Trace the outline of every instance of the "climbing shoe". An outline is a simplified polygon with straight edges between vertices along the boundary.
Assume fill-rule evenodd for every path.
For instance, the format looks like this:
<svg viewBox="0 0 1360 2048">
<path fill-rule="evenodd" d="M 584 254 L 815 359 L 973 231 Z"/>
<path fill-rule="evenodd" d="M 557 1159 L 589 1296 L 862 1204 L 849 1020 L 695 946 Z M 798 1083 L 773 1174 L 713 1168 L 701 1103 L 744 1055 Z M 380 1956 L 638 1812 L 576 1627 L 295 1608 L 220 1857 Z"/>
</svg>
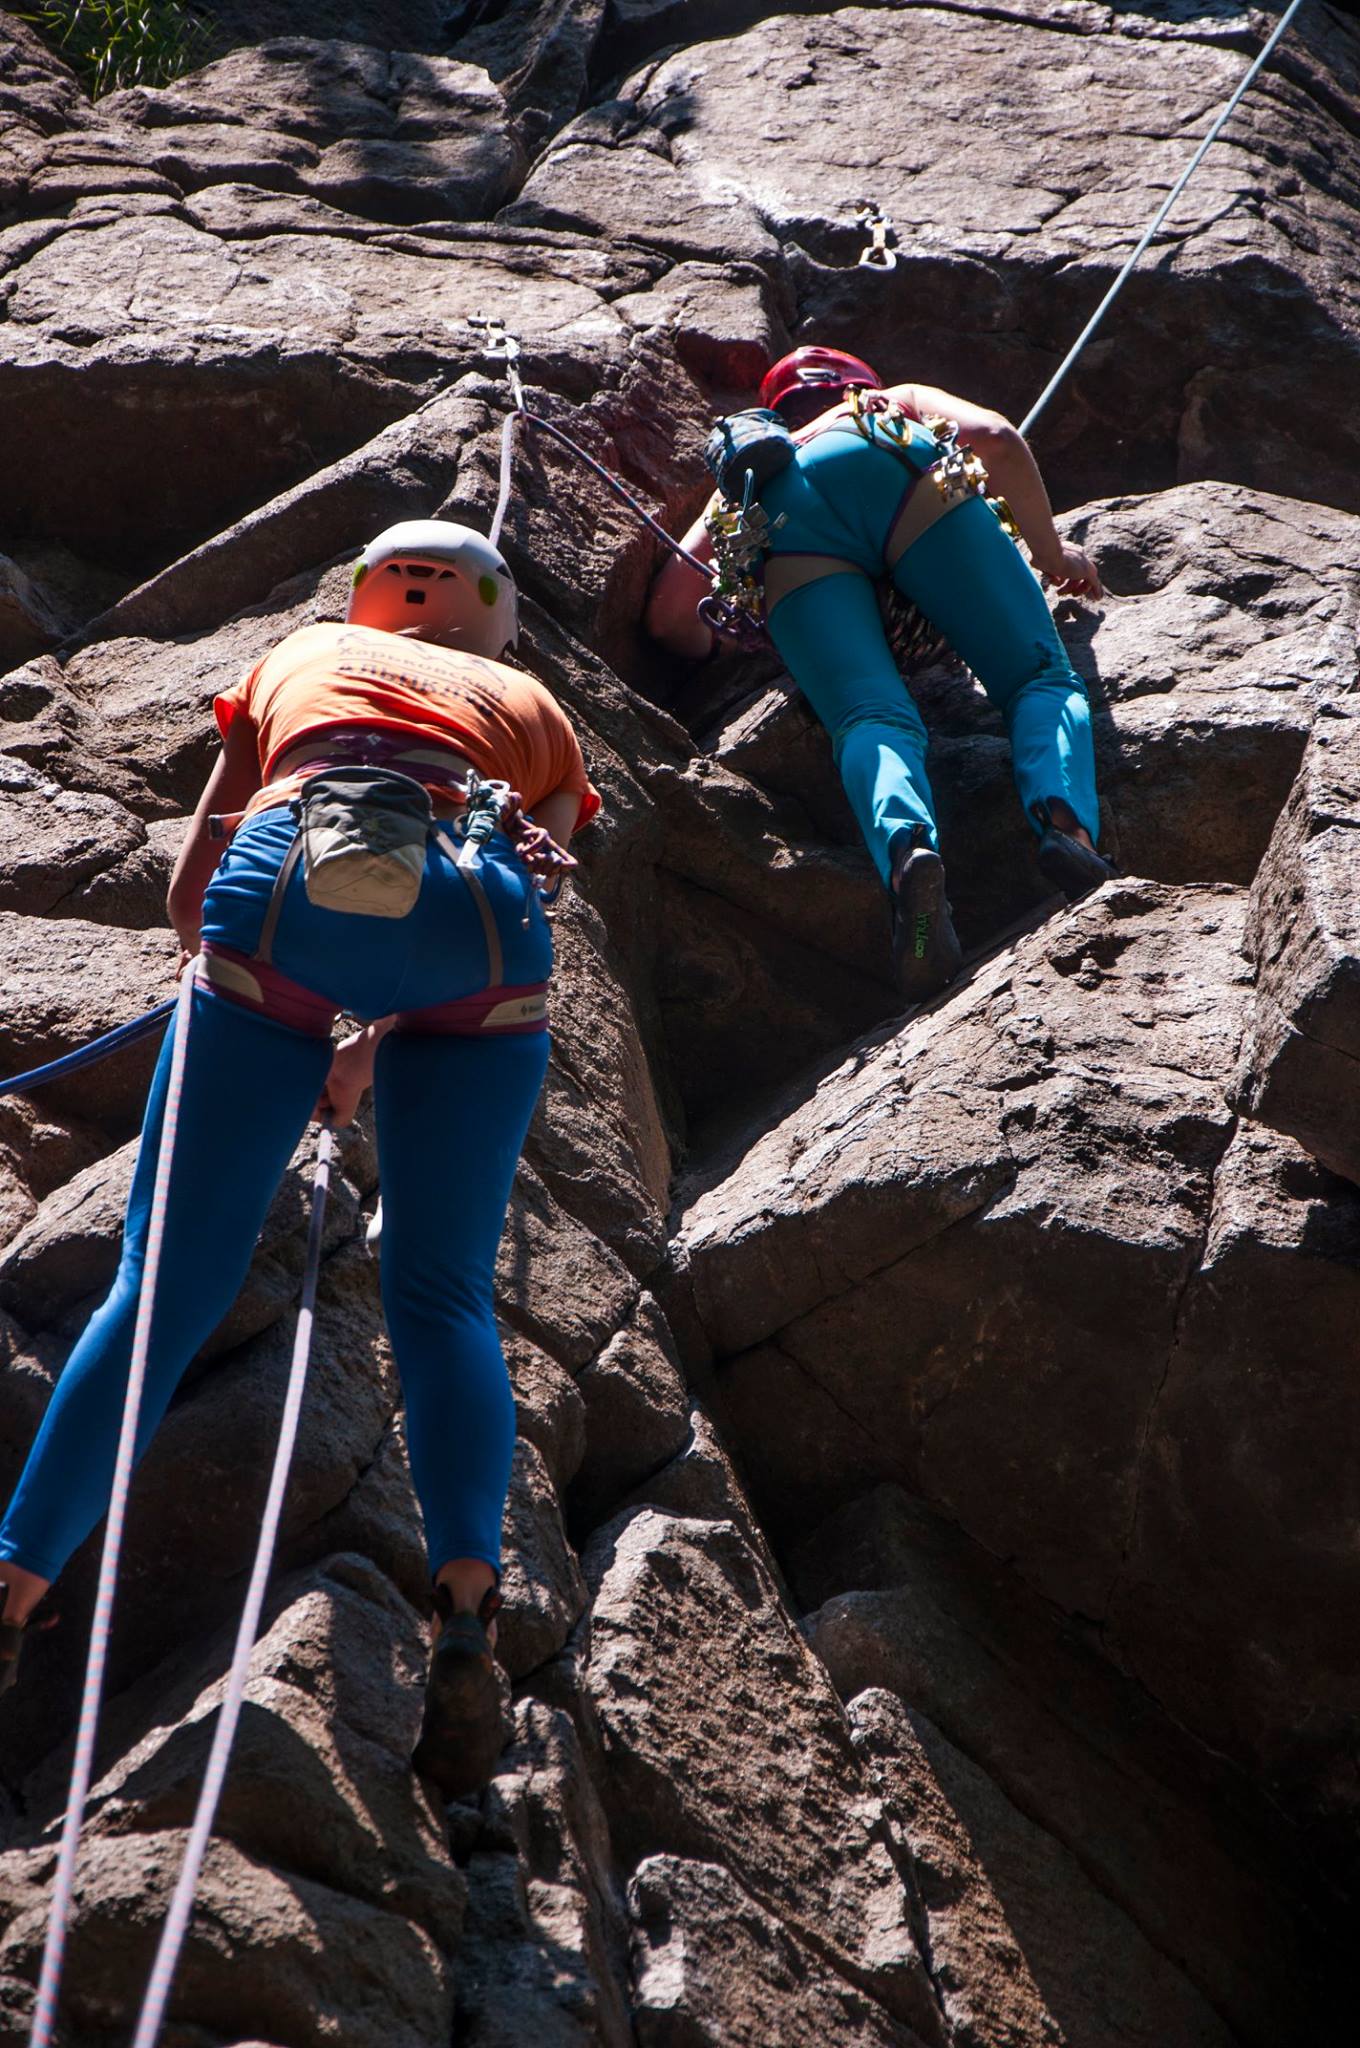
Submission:
<svg viewBox="0 0 1360 2048">
<path fill-rule="evenodd" d="M 926 1001 L 947 986 L 958 973 L 963 958 L 946 899 L 944 865 L 938 853 L 926 842 L 923 828 L 918 827 L 893 860 L 892 883 L 894 901 L 893 960 L 901 992 L 911 1004 Z"/>
<path fill-rule="evenodd" d="M 1114 876 L 1117 870 L 1110 861 L 1069 834 L 1050 824 L 1042 834 L 1037 853 L 1038 865 L 1046 880 L 1065 894 L 1069 901 L 1075 901 Z"/>
<path fill-rule="evenodd" d="M 490 1780 L 505 1739 L 494 1656 L 486 1628 L 501 1605 L 500 1594 L 492 1588 L 477 1614 L 455 1613 L 447 1586 L 435 1585 L 435 1607 L 441 1618 L 441 1630 L 433 1650 L 426 1689 L 422 1730 L 412 1758 L 414 1769 L 436 1785 L 446 1800 L 477 1792 Z"/>
</svg>

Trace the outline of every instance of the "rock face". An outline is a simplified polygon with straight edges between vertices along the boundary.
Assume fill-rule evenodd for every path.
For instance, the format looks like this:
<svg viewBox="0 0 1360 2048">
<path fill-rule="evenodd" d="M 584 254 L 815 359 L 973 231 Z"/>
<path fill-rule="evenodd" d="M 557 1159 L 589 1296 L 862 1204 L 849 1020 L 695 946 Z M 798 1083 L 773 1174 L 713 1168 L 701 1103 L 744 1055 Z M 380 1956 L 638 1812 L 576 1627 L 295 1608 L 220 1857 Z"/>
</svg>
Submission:
<svg viewBox="0 0 1360 2048">
<path fill-rule="evenodd" d="M 558 919 L 554 1051 L 503 1237 L 497 1292 L 521 1431 L 506 1522 L 506 1751 L 484 1796 L 436 1810 L 410 1773 L 429 1599 L 396 1378 L 361 1233 L 378 1189 L 371 1114 L 346 1138 L 325 1248 L 316 1346 L 277 1564 L 234 1761 L 164 2035 L 168 2048 L 467 2043 L 469 2048 L 1274 2048 L 1346 2038 L 1354 2000 L 1357 1402 L 1350 1362 L 1360 1304 L 1360 527 L 1356 459 L 1360 39 L 1346 14 L 1305 9 L 1037 434 L 1066 530 L 1097 554 L 1109 594 L 1057 615 L 1093 699 L 1112 884 L 1070 911 L 1048 897 L 1013 793 L 1003 725 L 954 663 L 916 674 L 967 974 L 931 1011 L 900 1016 L 883 904 L 818 727 L 768 653 L 681 671 L 639 634 L 653 543 L 560 447 L 521 425 L 504 541 L 524 594 L 524 656 L 575 718 L 606 806 Z M 1262 21 L 1232 7 L 1042 0 L 846 8 L 586 0 L 313 10 L 305 39 L 281 0 L 214 0 L 215 59 L 173 85 L 91 101 L 27 25 L 0 13 L 0 389 L 7 425 L 0 582 L 0 1078 L 67 1052 L 172 990 L 164 882 L 215 749 L 211 697 L 297 624 L 341 615 L 352 553 L 395 517 L 491 518 L 506 395 L 486 316 L 517 330 L 530 399 L 676 527 L 703 501 L 702 436 L 787 344 L 816 336 L 1022 414 L 1259 45 Z M 137 1478 L 62 2011 L 70 2048 L 129 2039 L 210 1741 L 280 1410 L 306 1229 L 307 1139 L 280 1187 L 240 1299 L 192 1369 Z M 29 1097 L 0 1098 L 0 1480 L 12 1485 L 63 1360 L 110 1274 L 154 1040 Z M 22 1685 L 0 1705 L 0 2042 L 28 2037 L 98 1555 L 92 1542 L 62 1581 L 63 1626 L 28 1643 Z M 872 198 L 895 222 L 896 269 L 857 268 L 859 205 Z"/>
</svg>

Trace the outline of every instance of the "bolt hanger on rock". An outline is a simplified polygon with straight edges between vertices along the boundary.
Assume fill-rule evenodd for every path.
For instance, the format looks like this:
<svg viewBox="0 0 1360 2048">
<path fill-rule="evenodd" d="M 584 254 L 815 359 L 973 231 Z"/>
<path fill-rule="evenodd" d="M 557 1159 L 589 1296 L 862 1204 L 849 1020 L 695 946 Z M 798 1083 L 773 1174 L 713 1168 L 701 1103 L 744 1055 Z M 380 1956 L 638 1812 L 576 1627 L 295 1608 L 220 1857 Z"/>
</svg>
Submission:
<svg viewBox="0 0 1360 2048">
<path fill-rule="evenodd" d="M 492 353 L 497 360 L 504 360 L 512 404 L 500 437 L 500 489 L 489 538 L 497 548 L 510 503 L 510 466 L 516 419 L 548 435 L 595 474 L 673 554 L 713 582 L 713 567 L 680 545 L 622 481 L 553 422 L 526 406 L 518 365 L 520 361 L 520 341 L 498 317 L 484 317 L 478 313 L 469 317 L 469 328 L 485 328 L 492 338 Z"/>
<path fill-rule="evenodd" d="M 857 224 L 868 238 L 868 246 L 859 254 L 857 266 L 892 271 L 897 265 L 897 254 L 888 244 L 888 237 L 894 230 L 892 221 L 874 201 L 865 201 L 857 216 Z"/>
</svg>

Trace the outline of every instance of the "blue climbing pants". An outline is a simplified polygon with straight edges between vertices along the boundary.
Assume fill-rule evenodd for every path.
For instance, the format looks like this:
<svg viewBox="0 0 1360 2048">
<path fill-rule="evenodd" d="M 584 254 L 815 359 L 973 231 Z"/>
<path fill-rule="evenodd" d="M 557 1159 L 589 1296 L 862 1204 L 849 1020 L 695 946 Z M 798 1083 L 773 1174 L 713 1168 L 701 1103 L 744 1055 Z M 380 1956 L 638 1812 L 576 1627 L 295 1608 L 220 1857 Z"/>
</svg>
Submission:
<svg viewBox="0 0 1360 2048">
<path fill-rule="evenodd" d="M 514 1406 L 493 1315 L 493 1270 L 513 1175 L 547 1064 L 548 1034 L 453 1036 L 397 1029 L 379 1047 L 374 1085 L 383 1194 L 382 1297 L 406 1403 L 410 1462 L 433 1572 L 452 1558 L 480 1558 L 499 1570 L 501 1523 L 515 1434 Z M 144 1451 L 190 1361 L 236 1299 L 272 1198 L 327 1078 L 332 1046 L 203 989 L 196 990 L 137 1448 Z M 151 1088 L 116 1281 L 69 1357 L 0 1530 L 0 1556 L 52 1580 L 107 1508 L 129 1364 L 171 1050 L 168 1034 Z M 432 843 L 418 904 L 403 920 L 331 912 L 308 903 L 300 863 L 289 884 L 272 954 L 280 971 L 362 1019 L 415 1010 L 477 992 L 488 983 L 487 940 L 467 883 Z M 274 882 L 296 830 L 286 808 L 248 820 L 227 851 L 205 899 L 203 938 L 253 954 Z M 551 940 L 536 892 L 508 842 L 498 834 L 484 851 L 480 874 L 500 932 L 507 985 L 542 982 L 551 970 Z"/>
<path fill-rule="evenodd" d="M 1095 841 L 1099 825 L 1088 700 L 1084 686 L 1070 665 L 1037 580 L 985 502 L 969 497 L 921 531 L 889 569 L 888 546 L 913 490 L 932 491 L 933 482 L 918 480 L 940 451 L 926 428 L 913 429 L 905 456 L 846 427 L 826 431 L 801 447 L 796 460 L 761 488 L 760 503 L 772 520 L 785 520 L 772 537 L 770 563 L 815 557 L 823 574 L 771 602 L 769 632 L 790 673 L 831 735 L 835 759 L 854 812 L 881 875 L 889 881 L 895 841 L 917 826 L 938 847 L 933 799 L 926 770 L 927 731 L 893 661 L 880 618 L 875 586 L 885 573 L 941 632 L 1002 712 L 1009 733 L 1015 777 L 1026 817 L 1040 831 L 1049 801 L 1064 801 Z"/>
</svg>

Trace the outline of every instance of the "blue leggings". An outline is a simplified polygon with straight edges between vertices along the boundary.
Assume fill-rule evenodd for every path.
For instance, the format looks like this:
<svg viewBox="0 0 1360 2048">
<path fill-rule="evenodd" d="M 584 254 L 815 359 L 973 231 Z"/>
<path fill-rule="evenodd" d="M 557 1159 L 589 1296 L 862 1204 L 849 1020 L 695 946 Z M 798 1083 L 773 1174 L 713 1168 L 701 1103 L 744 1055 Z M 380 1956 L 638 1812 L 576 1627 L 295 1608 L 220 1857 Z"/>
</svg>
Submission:
<svg viewBox="0 0 1360 2048">
<path fill-rule="evenodd" d="M 939 453 L 926 429 L 913 430 L 907 462 L 888 448 L 867 443 L 853 428 L 826 432 L 801 448 L 797 460 L 761 489 L 761 505 L 785 521 L 774 537 L 774 556 L 833 556 L 843 567 L 780 598 L 771 609 L 768 628 L 780 655 L 832 738 L 834 754 L 849 800 L 879 871 L 887 882 L 898 836 L 920 825 L 930 845 L 938 846 L 933 800 L 926 769 L 927 731 L 893 661 L 880 618 L 875 585 L 885 572 L 885 547 L 913 480 Z M 1006 719 L 1020 799 L 1030 823 L 1041 830 L 1046 806 L 1054 798 L 1066 803 L 1095 841 L 1099 826 L 1088 700 L 1084 686 L 1070 665 L 1037 580 L 986 504 L 971 496 L 927 528 L 891 569 L 895 586 L 929 618 L 973 672 Z"/>
<path fill-rule="evenodd" d="M 433 1572 L 452 1558 L 480 1558 L 499 1570 L 501 1524 L 515 1434 L 514 1406 L 493 1315 L 493 1270 L 513 1176 L 547 1063 L 548 1034 L 466 1037 L 393 1031 L 381 1043 L 374 1080 L 383 1193 L 382 1298 L 406 1402 L 410 1462 Z M 332 1046 L 200 989 L 195 994 L 138 1446 L 145 1450 L 189 1362 L 231 1306 L 245 1276 L 268 1207 L 325 1082 Z M 52 1580 L 106 1510 L 129 1365 L 171 1048 L 168 1036 L 153 1081 L 129 1203 L 120 1265 L 111 1291 L 75 1347 L 55 1391 L 0 1531 L 0 1556 Z M 432 845 L 419 901 L 407 919 L 386 919 L 320 910 L 307 902 L 300 868 L 291 881 L 273 949 L 278 969 L 364 1019 L 449 1001 L 487 985 L 487 940 L 466 882 Z M 274 810 L 252 820 L 235 837 L 206 896 L 203 937 L 253 953 L 272 886 L 295 829 L 287 812 Z M 545 981 L 551 969 L 551 941 L 535 889 L 508 844 L 498 836 L 485 851 L 480 872 L 500 930 L 508 985 Z"/>
</svg>

